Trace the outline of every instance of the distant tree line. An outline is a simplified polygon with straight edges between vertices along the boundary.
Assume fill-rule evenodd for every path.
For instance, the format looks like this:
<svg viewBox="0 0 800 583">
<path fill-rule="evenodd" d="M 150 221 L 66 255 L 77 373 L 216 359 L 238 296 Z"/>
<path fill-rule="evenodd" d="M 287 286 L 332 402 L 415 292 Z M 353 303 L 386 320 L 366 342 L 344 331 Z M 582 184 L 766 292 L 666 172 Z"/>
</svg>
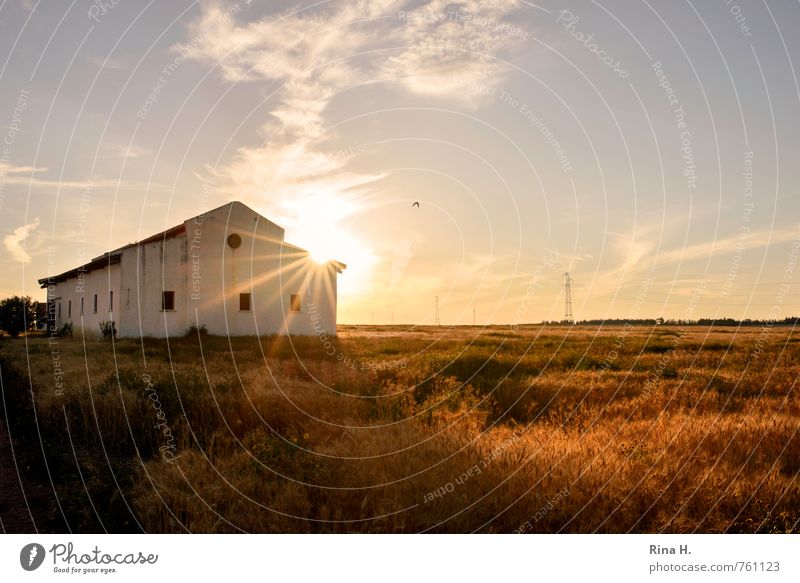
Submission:
<svg viewBox="0 0 800 583">
<path fill-rule="evenodd" d="M 730 326 L 734 327 L 759 326 L 795 326 L 800 325 L 800 316 L 793 316 L 782 319 L 747 319 L 739 320 L 732 318 L 701 318 L 696 320 L 686 319 L 647 318 L 635 319 L 622 319 L 618 318 L 577 320 L 574 325 L 611 326 L 622 326 L 626 325 L 639 326 L 655 326 L 659 325 L 672 326 Z M 543 324 L 569 324 L 565 321 L 543 321 Z"/>
</svg>

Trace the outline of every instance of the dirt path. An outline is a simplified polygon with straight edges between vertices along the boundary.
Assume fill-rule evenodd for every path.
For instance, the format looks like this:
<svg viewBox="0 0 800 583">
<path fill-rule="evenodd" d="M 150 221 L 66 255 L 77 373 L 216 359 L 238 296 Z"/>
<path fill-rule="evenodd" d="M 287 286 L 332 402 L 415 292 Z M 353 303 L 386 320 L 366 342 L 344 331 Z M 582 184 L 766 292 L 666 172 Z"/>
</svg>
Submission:
<svg viewBox="0 0 800 583">
<path fill-rule="evenodd" d="M 55 507 L 55 499 L 51 488 L 46 484 L 41 484 L 39 480 L 32 479 L 33 469 L 36 468 L 37 457 L 15 445 L 13 452 L 8 432 L 4 421 L 0 419 L 0 527 L 4 533 L 64 532 L 58 527 L 59 522 L 50 518 Z M 22 486 L 19 479 L 17 467 L 22 475 Z"/>
</svg>

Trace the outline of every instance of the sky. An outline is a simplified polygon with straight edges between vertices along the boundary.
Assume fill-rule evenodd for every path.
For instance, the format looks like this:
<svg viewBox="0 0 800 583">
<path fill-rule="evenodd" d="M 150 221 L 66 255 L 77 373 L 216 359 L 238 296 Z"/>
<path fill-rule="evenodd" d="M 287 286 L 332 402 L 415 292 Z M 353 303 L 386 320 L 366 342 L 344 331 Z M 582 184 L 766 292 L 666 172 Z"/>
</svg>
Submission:
<svg viewBox="0 0 800 583">
<path fill-rule="evenodd" d="M 509 0 L 415 1 L 398 0 L 289 2 L 262 1 L 5 0 L 0 3 L 0 236 L 1 296 L 23 294 L 45 299 L 35 280 L 74 267 L 106 251 L 146 237 L 232 200 L 239 200 L 285 228 L 287 241 L 349 265 L 339 280 L 339 323 L 432 324 L 437 296 L 442 324 L 518 324 L 564 318 L 564 272 L 571 274 L 574 318 L 785 317 L 800 314 L 800 192 L 800 90 L 798 85 L 800 4 L 796 2 L 676 1 L 533 2 Z"/>
</svg>

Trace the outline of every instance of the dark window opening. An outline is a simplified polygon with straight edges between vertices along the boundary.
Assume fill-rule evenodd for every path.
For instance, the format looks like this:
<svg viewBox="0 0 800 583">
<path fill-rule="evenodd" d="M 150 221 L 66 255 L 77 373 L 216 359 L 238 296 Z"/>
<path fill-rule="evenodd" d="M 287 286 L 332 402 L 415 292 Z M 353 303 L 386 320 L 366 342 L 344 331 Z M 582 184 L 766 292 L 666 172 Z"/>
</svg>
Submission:
<svg viewBox="0 0 800 583">
<path fill-rule="evenodd" d="M 80 300 L 80 316 L 82 317 L 84 314 L 84 297 L 81 297 Z"/>
<path fill-rule="evenodd" d="M 97 314 L 98 308 L 98 295 L 96 294 L 94 294 L 93 299 L 93 313 L 96 314 Z"/>
<path fill-rule="evenodd" d="M 251 311 L 251 293 L 240 293 L 239 298 L 239 311 Z"/>
<path fill-rule="evenodd" d="M 290 299 L 291 311 L 296 312 L 301 312 L 301 299 L 299 294 L 291 294 Z"/>
<path fill-rule="evenodd" d="M 162 291 L 162 311 L 173 311 L 175 308 L 175 291 Z"/>
<path fill-rule="evenodd" d="M 68 302 L 68 317 L 71 318 L 72 314 L 72 312 L 71 307 L 72 303 L 70 299 Z"/>
<path fill-rule="evenodd" d="M 109 291 L 109 312 L 112 312 L 113 310 L 113 291 Z"/>
<path fill-rule="evenodd" d="M 62 305 L 60 301 L 58 304 L 58 318 L 60 319 L 62 316 Z"/>
</svg>

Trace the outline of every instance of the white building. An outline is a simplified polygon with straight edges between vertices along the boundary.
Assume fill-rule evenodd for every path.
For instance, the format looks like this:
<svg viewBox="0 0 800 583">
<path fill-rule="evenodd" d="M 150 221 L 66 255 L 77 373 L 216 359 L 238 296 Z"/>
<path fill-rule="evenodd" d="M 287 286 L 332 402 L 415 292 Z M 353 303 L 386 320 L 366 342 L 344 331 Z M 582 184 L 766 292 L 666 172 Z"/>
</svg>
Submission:
<svg viewBox="0 0 800 583">
<path fill-rule="evenodd" d="M 337 277 L 346 266 L 338 261 L 315 262 L 307 251 L 284 242 L 284 230 L 240 202 L 234 201 L 143 240 L 104 254 L 81 266 L 56 276 L 39 280 L 40 287 L 48 289 L 49 325 L 59 328 L 70 322 L 76 332 L 78 328 L 100 332 L 100 322 L 114 322 L 118 337 L 159 337 L 184 335 L 191 326 L 204 326 L 211 335 L 261 335 L 280 334 L 307 335 L 336 333 Z"/>
</svg>

